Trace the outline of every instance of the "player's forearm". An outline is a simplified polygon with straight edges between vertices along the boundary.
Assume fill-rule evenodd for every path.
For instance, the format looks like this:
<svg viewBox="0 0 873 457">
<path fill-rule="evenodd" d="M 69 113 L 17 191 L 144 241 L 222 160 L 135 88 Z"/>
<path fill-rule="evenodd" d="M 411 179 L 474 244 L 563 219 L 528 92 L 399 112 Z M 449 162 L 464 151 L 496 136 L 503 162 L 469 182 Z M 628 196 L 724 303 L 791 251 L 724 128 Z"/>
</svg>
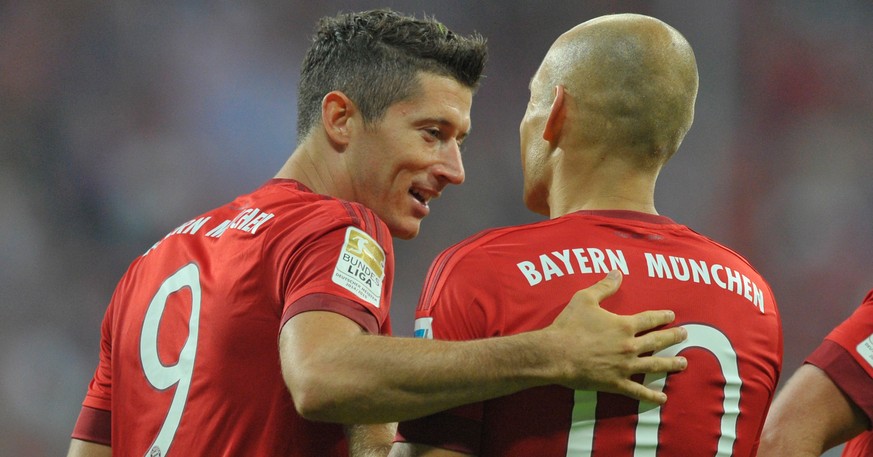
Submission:
<svg viewBox="0 0 873 457">
<path fill-rule="evenodd" d="M 780 411 L 771 411 L 771 414 L 762 433 L 759 449 L 759 455 L 773 457 L 819 457 L 824 451 L 824 437 L 814 425 L 816 421 L 814 417 L 806 418 L 798 417 L 793 419 L 784 415 Z"/>
<path fill-rule="evenodd" d="M 296 391 L 292 389 L 296 405 L 303 415 L 312 419 L 334 422 L 391 422 L 418 417 L 460 405 L 508 394 L 526 388 L 544 384 L 555 378 L 554 369 L 543 355 L 535 333 L 465 342 L 455 342 L 371 336 L 354 337 L 347 345 L 337 345 L 308 360 L 311 365 L 302 368 L 313 377 L 301 383 Z"/>
<path fill-rule="evenodd" d="M 818 457 L 825 451 L 824 442 L 825 437 L 815 425 L 817 421 L 814 415 L 805 414 L 801 416 L 790 417 L 797 412 L 787 415 L 783 409 L 771 410 L 770 415 L 762 432 L 761 441 L 758 451 L 758 455 L 772 457 Z"/>
<path fill-rule="evenodd" d="M 762 433 L 758 455 L 777 457 L 818 457 L 828 450 L 847 441 L 864 430 L 865 425 L 860 420 L 856 423 L 841 422 L 834 408 L 829 405 L 814 401 L 810 403 L 801 398 L 796 405 L 786 408 L 783 403 L 790 400 L 783 395 L 781 402 L 777 402 L 771 410 Z"/>
<path fill-rule="evenodd" d="M 112 451 L 110 447 L 104 445 L 76 439 L 72 439 L 68 452 L 67 457 L 112 457 Z"/>
<path fill-rule="evenodd" d="M 762 433 L 759 455 L 777 457 L 816 456 L 862 432 L 866 427 L 866 419 L 862 412 L 848 399 L 822 370 L 809 364 L 800 367 L 779 393 L 770 409 Z"/>
<path fill-rule="evenodd" d="M 349 445 L 349 453 L 350 457 L 385 457 L 390 452 L 397 428 L 397 423 L 389 423 L 387 424 L 366 424 L 346 425 L 345 431 Z"/>
<path fill-rule="evenodd" d="M 641 400 L 662 403 L 667 399 L 663 393 L 646 387 L 630 378 L 636 374 L 680 371 L 687 365 L 683 357 L 640 356 L 647 353 L 655 353 L 686 338 L 688 334 L 680 327 L 647 332 L 674 320 L 673 312 L 649 311 L 630 316 L 618 316 L 601 309 L 598 303 L 616 291 L 620 280 L 607 278 L 577 293 L 553 323 L 544 329 L 506 337 L 460 342 L 408 339 L 365 335 L 357 324 L 345 317 L 331 312 L 308 312 L 299 314 L 287 322 L 280 335 L 280 348 L 283 373 L 299 413 L 310 419 L 343 423 L 392 422 L 421 416 L 456 406 L 504 395 L 526 388 L 547 384 L 558 384 L 571 388 L 619 393 Z"/>
<path fill-rule="evenodd" d="M 774 434 L 766 431 L 762 434 L 761 443 L 758 450 L 758 455 L 770 457 L 819 457 L 827 449 L 820 438 L 815 436 L 811 436 L 802 432 L 795 433 L 790 431 L 786 433 Z"/>
</svg>

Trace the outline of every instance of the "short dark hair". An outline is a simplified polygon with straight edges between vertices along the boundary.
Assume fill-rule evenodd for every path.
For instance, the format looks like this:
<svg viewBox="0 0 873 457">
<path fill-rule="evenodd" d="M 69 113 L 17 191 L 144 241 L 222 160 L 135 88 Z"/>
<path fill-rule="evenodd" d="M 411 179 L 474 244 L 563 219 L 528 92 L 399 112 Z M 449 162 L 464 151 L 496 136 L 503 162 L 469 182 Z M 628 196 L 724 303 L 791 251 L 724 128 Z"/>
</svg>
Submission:
<svg viewBox="0 0 873 457">
<path fill-rule="evenodd" d="M 388 8 L 355 13 L 346 13 L 320 19 L 312 44 L 303 61 L 298 94 L 298 118 L 297 125 L 298 143 L 302 141 L 321 118 L 321 101 L 326 94 L 335 90 L 341 91 L 354 101 L 366 122 L 371 123 L 377 121 L 393 103 L 408 98 L 418 90 L 418 72 L 426 72 L 453 78 L 466 87 L 476 90 L 487 58 L 486 40 L 476 32 L 466 38 L 455 34 L 433 18 L 418 19 L 400 14 Z"/>
</svg>

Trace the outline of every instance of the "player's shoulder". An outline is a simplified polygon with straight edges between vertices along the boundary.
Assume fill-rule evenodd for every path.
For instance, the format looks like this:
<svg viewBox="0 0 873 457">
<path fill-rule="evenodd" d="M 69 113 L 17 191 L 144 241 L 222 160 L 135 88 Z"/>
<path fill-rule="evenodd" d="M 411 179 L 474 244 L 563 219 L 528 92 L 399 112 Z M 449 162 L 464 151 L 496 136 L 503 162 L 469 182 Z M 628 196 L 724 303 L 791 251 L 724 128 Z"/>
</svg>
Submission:
<svg viewBox="0 0 873 457">
<path fill-rule="evenodd" d="M 443 250 L 434 260 L 431 266 L 431 273 L 439 271 L 444 275 L 461 267 L 470 265 L 477 266 L 484 263 L 495 267 L 501 263 L 497 261 L 502 253 L 513 251 L 505 247 L 510 246 L 516 248 L 521 245 L 530 244 L 532 239 L 536 239 L 536 233 L 541 225 L 552 221 L 542 221 L 524 224 L 491 228 L 483 230 L 456 243 Z"/>
<path fill-rule="evenodd" d="M 279 180 L 273 179 L 252 194 L 252 198 L 264 201 L 276 210 L 278 219 L 288 221 L 302 228 L 310 228 L 326 231 L 348 226 L 354 226 L 381 240 L 390 238 L 387 226 L 371 209 L 359 203 L 348 201 L 334 197 L 313 192 L 304 185 L 294 180 Z"/>
<path fill-rule="evenodd" d="M 708 248 L 712 252 L 718 252 L 725 256 L 735 259 L 742 263 L 755 272 L 760 274 L 755 267 L 743 254 L 721 242 L 716 240 L 709 236 L 705 235 L 685 226 L 685 229 L 700 239 L 701 243 Z"/>
<path fill-rule="evenodd" d="M 516 239 L 529 239 L 531 231 L 536 229 L 543 222 L 535 222 L 533 223 L 500 227 L 496 227 L 483 230 L 456 243 L 445 249 L 442 254 L 454 257 L 461 258 L 473 255 L 486 253 L 488 250 L 503 243 L 511 242 Z"/>
<path fill-rule="evenodd" d="M 382 244 L 391 243 L 391 236 L 387 225 L 374 211 L 362 204 L 330 197 L 320 203 L 314 208 L 311 217 L 307 217 L 308 223 L 323 227 L 342 227 L 353 226 L 365 232 Z"/>
<path fill-rule="evenodd" d="M 870 328 L 873 327 L 873 290 L 869 290 L 861 302 L 848 318 L 841 323 L 837 328 L 845 326 L 856 326 L 860 325 L 866 328 Z"/>
<path fill-rule="evenodd" d="M 873 306 L 873 289 L 872 289 L 867 292 L 862 302 L 862 306 Z"/>
</svg>

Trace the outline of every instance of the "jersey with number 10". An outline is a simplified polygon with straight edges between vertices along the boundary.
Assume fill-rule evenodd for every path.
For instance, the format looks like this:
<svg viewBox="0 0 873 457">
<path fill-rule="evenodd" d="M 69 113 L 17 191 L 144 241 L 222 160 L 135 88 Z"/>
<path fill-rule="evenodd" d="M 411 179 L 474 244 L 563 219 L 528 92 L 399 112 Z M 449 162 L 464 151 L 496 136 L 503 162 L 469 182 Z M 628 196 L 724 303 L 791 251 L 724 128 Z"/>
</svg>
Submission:
<svg viewBox="0 0 873 457">
<path fill-rule="evenodd" d="M 485 231 L 444 251 L 432 264 L 416 315 L 416 336 L 457 341 L 516 334 L 550 325 L 576 291 L 593 284 L 614 268 L 622 270 L 624 277 L 619 291 L 601 304 L 609 311 L 625 315 L 652 309 L 672 309 L 676 315 L 675 323 L 688 329 L 688 340 L 661 352 L 665 355 L 680 354 L 689 360 L 685 372 L 647 378 L 644 383 L 667 393 L 669 402 L 660 407 L 616 395 L 548 385 L 400 424 L 397 439 L 483 456 L 523 455 L 589 457 L 639 457 L 752 456 L 780 374 L 782 353 L 781 328 L 775 301 L 768 284 L 740 255 L 664 217 L 624 211 L 582 211 L 539 223 Z"/>
<path fill-rule="evenodd" d="M 363 206 L 315 194 L 296 181 L 274 179 L 254 192 L 180 226 L 134 262 L 117 287 L 103 321 L 100 362 L 88 391 L 73 438 L 105 444 L 112 444 L 112 456 L 348 456 L 342 426 L 307 421 L 298 416 L 281 374 L 278 344 L 281 325 L 298 313 L 314 310 L 334 311 L 357 322 L 370 333 L 390 333 L 389 306 L 393 266 L 392 242 L 386 225 Z"/>
</svg>

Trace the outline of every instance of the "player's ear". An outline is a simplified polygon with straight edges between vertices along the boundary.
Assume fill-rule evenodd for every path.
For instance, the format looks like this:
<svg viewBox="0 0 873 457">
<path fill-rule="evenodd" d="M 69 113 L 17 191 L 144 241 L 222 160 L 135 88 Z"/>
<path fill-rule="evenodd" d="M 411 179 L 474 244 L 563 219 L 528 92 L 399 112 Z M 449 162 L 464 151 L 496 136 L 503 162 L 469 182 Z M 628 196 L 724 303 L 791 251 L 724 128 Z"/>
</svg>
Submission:
<svg viewBox="0 0 873 457">
<path fill-rule="evenodd" d="M 322 121 L 324 129 L 328 138 L 339 150 L 343 150 L 350 140 L 349 122 L 351 118 L 355 113 L 357 109 L 353 101 L 340 91 L 332 91 L 325 95 L 322 101 Z"/>
<path fill-rule="evenodd" d="M 555 92 L 555 98 L 551 106 L 550 113 L 545 125 L 543 133 L 543 139 L 555 146 L 561 134 L 566 115 L 566 108 L 564 102 L 564 86 L 558 85 Z"/>
</svg>

